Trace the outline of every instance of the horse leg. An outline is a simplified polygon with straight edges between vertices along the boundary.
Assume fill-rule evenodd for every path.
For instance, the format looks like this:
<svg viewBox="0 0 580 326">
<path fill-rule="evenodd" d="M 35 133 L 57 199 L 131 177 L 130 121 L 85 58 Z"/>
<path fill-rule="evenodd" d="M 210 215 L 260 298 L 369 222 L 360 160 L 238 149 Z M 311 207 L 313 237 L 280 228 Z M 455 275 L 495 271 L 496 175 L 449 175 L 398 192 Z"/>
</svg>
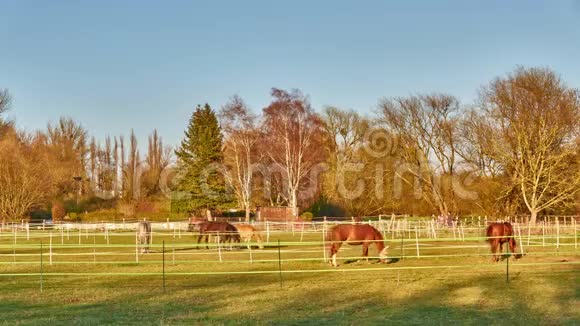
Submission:
<svg viewBox="0 0 580 326">
<path fill-rule="evenodd" d="M 203 235 L 201 232 L 198 236 L 197 243 L 198 245 L 196 249 L 199 249 L 200 248 L 199 245 L 203 236 Z"/>
<path fill-rule="evenodd" d="M 339 250 L 342 243 L 340 242 L 336 243 L 332 243 L 330 252 L 331 262 L 334 267 L 338 267 L 337 261 L 336 258 L 337 253 Z"/>
<path fill-rule="evenodd" d="M 262 238 L 259 233 L 254 233 L 252 237 L 257 241 L 259 249 L 264 249 L 264 246 L 262 242 Z"/>
<path fill-rule="evenodd" d="M 491 243 L 492 258 L 492 262 L 498 262 L 499 260 L 499 258 L 497 252 L 498 248 L 498 244 L 497 241 L 493 240 Z"/>
<path fill-rule="evenodd" d="M 225 234 L 223 240 L 224 246 L 227 242 L 229 245 L 229 251 L 231 251 L 233 250 L 232 243 L 232 238 L 230 234 L 226 234 L 226 236 Z"/>
<path fill-rule="evenodd" d="M 224 240 L 229 243 L 229 250 L 232 251 L 233 251 L 233 235 L 231 234 L 227 234 L 225 239 Z"/>
<path fill-rule="evenodd" d="M 367 264 L 368 262 L 368 258 L 369 244 L 370 243 L 366 242 L 364 243 L 363 244 L 363 256 L 366 261 Z"/>
<path fill-rule="evenodd" d="M 518 258 L 518 255 L 516 255 L 516 247 L 517 247 L 515 239 L 514 240 L 513 238 L 509 240 L 509 245 L 511 253 L 514 257 Z"/>
</svg>

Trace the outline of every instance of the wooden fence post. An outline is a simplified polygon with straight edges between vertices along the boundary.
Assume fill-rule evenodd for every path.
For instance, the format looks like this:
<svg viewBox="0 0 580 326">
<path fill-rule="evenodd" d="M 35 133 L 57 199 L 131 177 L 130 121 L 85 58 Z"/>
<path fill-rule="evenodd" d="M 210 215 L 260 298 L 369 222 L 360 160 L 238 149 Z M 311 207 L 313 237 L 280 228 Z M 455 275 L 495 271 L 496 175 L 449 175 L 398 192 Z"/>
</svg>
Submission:
<svg viewBox="0 0 580 326">
<path fill-rule="evenodd" d="M 520 250 L 522 257 L 524 254 L 524 245 L 522 240 L 520 224 L 518 224 L 516 225 L 519 238 L 520 246 Z"/>
<path fill-rule="evenodd" d="M 527 245 L 530 246 L 531 230 L 531 224 L 529 220 L 528 221 L 528 234 Z"/>
<path fill-rule="evenodd" d="M 577 244 L 577 239 L 576 222 L 576 218 L 574 217 L 573 216 L 572 220 L 574 235 L 575 246 L 575 250 L 576 252 Z"/>
<path fill-rule="evenodd" d="M 50 232 L 49 235 L 49 264 L 52 265 L 52 232 Z"/>
<path fill-rule="evenodd" d="M 545 247 L 545 237 L 546 229 L 545 231 L 546 226 L 546 222 L 544 220 L 542 223 L 542 246 Z"/>
<path fill-rule="evenodd" d="M 415 227 L 416 244 L 417 256 L 418 257 L 420 257 L 420 250 L 419 245 L 418 234 L 417 227 Z"/>
<path fill-rule="evenodd" d="M 219 232 L 217 234 L 217 243 L 219 259 L 220 263 L 223 262 L 222 257 L 221 242 L 221 238 Z"/>
<path fill-rule="evenodd" d="M 136 262 L 138 265 L 139 261 L 139 245 L 137 231 L 135 234 L 135 254 Z"/>
<path fill-rule="evenodd" d="M 556 218 L 556 230 L 557 234 L 556 236 L 557 240 L 556 245 L 557 250 L 559 253 L 560 237 L 560 231 L 559 220 L 560 219 Z"/>
<path fill-rule="evenodd" d="M 43 290 L 43 243 L 41 239 L 40 244 L 40 291 L 42 294 Z"/>
</svg>

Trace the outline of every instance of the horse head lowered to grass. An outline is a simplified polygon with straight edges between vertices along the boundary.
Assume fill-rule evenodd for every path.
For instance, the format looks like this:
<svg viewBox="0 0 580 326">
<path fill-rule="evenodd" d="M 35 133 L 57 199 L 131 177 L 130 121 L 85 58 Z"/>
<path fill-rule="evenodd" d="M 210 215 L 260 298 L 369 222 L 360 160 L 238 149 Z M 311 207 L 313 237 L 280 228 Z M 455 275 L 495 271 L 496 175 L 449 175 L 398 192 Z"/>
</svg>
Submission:
<svg viewBox="0 0 580 326">
<path fill-rule="evenodd" d="M 151 223 L 147 221 L 139 221 L 137 225 L 137 243 L 140 248 L 141 253 L 145 253 L 149 252 L 149 246 L 151 243 L 151 234 L 152 232 Z"/>
<path fill-rule="evenodd" d="M 382 234 L 372 226 L 364 224 L 341 224 L 330 229 L 326 240 L 330 242 L 330 256 L 332 265 L 337 267 L 336 256 L 343 242 L 345 242 L 350 245 L 362 245 L 363 249 L 363 257 L 367 257 L 368 261 L 368 249 L 371 244 L 375 244 L 379 253 L 379 258 L 380 262 L 386 262 L 388 246 L 384 245 Z"/>
<path fill-rule="evenodd" d="M 247 245 L 248 249 L 250 249 L 250 242 L 252 239 L 256 241 L 257 241 L 258 245 L 260 249 L 263 249 L 264 247 L 262 243 L 263 240 L 261 235 L 259 231 L 253 226 L 248 224 L 239 224 L 235 226 L 239 233 L 241 240 L 243 240 Z"/>
<path fill-rule="evenodd" d="M 512 225 L 508 222 L 501 223 L 499 222 L 494 222 L 489 225 L 486 232 L 487 240 L 490 245 L 493 257 L 492 260 L 498 262 L 500 258 L 500 255 L 503 250 L 503 244 L 508 242 L 510 250 L 510 254 L 514 254 L 516 259 L 521 258 L 521 255 L 515 254 L 516 250 L 517 246 L 516 241 L 514 237 L 514 231 Z"/>
<path fill-rule="evenodd" d="M 208 245 L 209 235 L 218 236 L 220 244 L 221 243 L 229 242 L 231 248 L 232 243 L 240 243 L 240 236 L 236 227 L 229 223 L 225 222 L 206 221 L 198 224 L 199 230 L 199 234 L 197 242 L 199 244 L 205 237 L 206 248 L 209 249 Z"/>
</svg>

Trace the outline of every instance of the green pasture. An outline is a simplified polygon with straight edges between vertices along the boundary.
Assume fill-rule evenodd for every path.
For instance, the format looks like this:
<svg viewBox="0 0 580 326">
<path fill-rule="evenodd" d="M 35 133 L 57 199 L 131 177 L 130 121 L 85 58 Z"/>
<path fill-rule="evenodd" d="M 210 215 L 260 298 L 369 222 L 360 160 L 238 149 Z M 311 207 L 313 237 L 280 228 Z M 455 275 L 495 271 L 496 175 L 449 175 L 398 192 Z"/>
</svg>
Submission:
<svg viewBox="0 0 580 326">
<path fill-rule="evenodd" d="M 526 230 L 521 235 L 525 256 L 516 262 L 512 257 L 493 264 L 480 230 L 468 229 L 459 235 L 457 230 L 438 230 L 437 239 L 432 239 L 425 233 L 385 232 L 390 259 L 388 264 L 360 261 L 361 247 L 344 245 L 339 255 L 341 266 L 334 269 L 324 262 L 323 237 L 320 231 L 280 230 L 272 231 L 264 249 L 219 247 L 211 242 L 211 249 L 197 248 L 195 234 L 166 231 L 155 232 L 149 254 L 136 254 L 134 231 L 119 231 L 106 233 L 90 231 L 31 230 L 29 234 L 5 230 L 0 235 L 0 321 L 6 325 L 69 324 L 88 325 L 119 324 L 286 324 L 336 325 L 341 324 L 449 324 L 572 325 L 580 323 L 578 234 L 563 227 L 560 233 L 531 231 L 529 242 Z M 369 254 L 377 256 L 376 249 L 372 246 Z"/>
</svg>

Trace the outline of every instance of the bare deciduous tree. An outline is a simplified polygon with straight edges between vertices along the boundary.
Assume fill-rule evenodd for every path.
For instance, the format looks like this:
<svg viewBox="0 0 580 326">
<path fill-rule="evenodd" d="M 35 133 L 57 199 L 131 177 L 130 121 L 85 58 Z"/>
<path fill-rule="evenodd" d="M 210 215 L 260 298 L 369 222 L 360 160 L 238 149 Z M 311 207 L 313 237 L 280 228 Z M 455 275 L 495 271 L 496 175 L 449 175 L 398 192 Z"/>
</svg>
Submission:
<svg viewBox="0 0 580 326">
<path fill-rule="evenodd" d="M 86 163 L 87 155 L 89 151 L 87 144 L 87 132 L 81 124 L 70 118 L 61 117 L 56 124 L 48 124 L 45 139 L 45 145 L 49 155 L 46 158 L 47 170 L 51 173 L 54 188 L 55 196 L 59 198 L 76 195 L 82 192 L 82 187 L 77 180 L 82 180 L 87 176 Z"/>
<path fill-rule="evenodd" d="M 120 189 L 120 194 L 123 198 L 125 195 L 125 188 L 126 190 L 125 183 L 125 169 L 126 157 L 125 144 L 124 137 L 122 134 L 119 138 L 119 163 L 120 173 L 117 174 L 119 179 L 118 180 L 118 186 Z"/>
<path fill-rule="evenodd" d="M 163 142 L 156 129 L 155 129 L 148 139 L 148 150 L 146 158 L 147 170 L 144 174 L 143 187 L 147 196 L 152 196 L 158 194 L 160 190 L 159 182 L 162 173 L 169 165 L 171 161 L 172 149 L 168 146 L 164 146 Z"/>
<path fill-rule="evenodd" d="M 11 101 L 11 97 L 7 89 L 0 89 L 0 124 L 2 120 L 1 115 L 4 113 L 9 109 Z"/>
<path fill-rule="evenodd" d="M 0 89 L 0 140 L 4 137 L 5 134 L 10 133 L 14 126 L 13 122 L 7 121 L 3 119 L 2 115 L 10 109 L 11 97 L 7 89 Z"/>
<path fill-rule="evenodd" d="M 365 154 L 363 150 L 365 139 L 372 125 L 371 121 L 361 116 L 357 112 L 350 110 L 344 110 L 334 107 L 326 107 L 322 117 L 324 130 L 326 134 L 325 141 L 325 147 L 327 155 L 328 170 L 325 174 L 325 183 L 324 194 L 331 203 L 338 205 L 351 214 L 360 215 L 371 213 L 382 212 L 385 207 L 384 192 L 384 166 L 382 162 L 385 158 L 383 154 L 378 157 Z"/>
<path fill-rule="evenodd" d="M 495 139 L 492 158 L 500 162 L 505 170 L 511 178 L 512 182 L 506 193 L 518 189 L 531 216 L 531 222 L 535 223 L 537 214 L 546 209 L 561 205 L 571 204 L 580 189 L 580 170 L 575 159 L 574 144 L 574 135 L 577 131 L 580 117 L 580 99 L 578 91 L 567 87 L 556 73 L 548 69 L 540 68 L 518 68 L 515 72 L 492 82 L 481 91 L 481 103 L 488 115 L 489 122 L 494 128 Z"/>
<path fill-rule="evenodd" d="M 244 102 L 239 96 L 233 96 L 227 104 L 222 107 L 218 115 L 221 127 L 225 137 L 224 146 L 224 162 L 226 166 L 225 177 L 227 182 L 233 190 L 239 204 L 245 211 L 245 219 L 247 223 L 250 219 L 250 215 L 252 204 L 254 185 L 253 171 L 254 165 L 261 161 L 261 154 L 257 149 L 258 142 L 260 138 L 260 133 L 257 123 L 257 117 L 251 113 L 249 109 Z"/>
<path fill-rule="evenodd" d="M 13 220 L 17 220 L 23 217 L 32 209 L 41 206 L 46 200 L 49 195 L 50 177 L 46 172 L 46 166 L 36 158 L 27 140 L 20 138 L 13 129 L 9 134 L 0 141 L 0 217 L 2 221 Z"/>
<path fill-rule="evenodd" d="M 310 173 L 317 163 L 324 161 L 324 153 L 322 149 L 322 130 L 320 118 L 312 109 L 308 100 L 300 91 L 296 90 L 289 92 L 273 88 L 271 94 L 274 100 L 264 110 L 264 127 L 266 135 L 265 140 L 267 146 L 270 160 L 284 173 L 283 177 L 286 187 L 285 194 L 288 205 L 293 209 L 294 216 L 298 216 L 298 206 L 299 192 L 305 182 L 317 182 L 311 179 Z"/>
<path fill-rule="evenodd" d="M 124 198 L 127 200 L 132 200 L 140 197 L 139 188 L 139 182 L 140 155 L 139 155 L 137 139 L 133 130 L 131 130 L 129 151 L 127 162 L 123 167 L 124 177 Z"/>
<path fill-rule="evenodd" d="M 442 183 L 455 173 L 457 162 L 457 139 L 458 119 L 457 114 L 460 110 L 459 102 L 455 97 L 445 94 L 433 94 L 383 100 L 380 105 L 383 121 L 386 125 L 399 139 L 399 154 L 406 164 L 400 166 L 405 169 L 397 172 L 396 177 L 408 184 L 413 185 L 420 196 L 438 210 L 442 216 L 449 216 L 455 205 L 454 195 L 449 186 Z M 410 173 L 414 180 L 410 180 L 403 174 Z"/>
<path fill-rule="evenodd" d="M 471 165 L 484 176 L 493 178 L 499 175 L 502 171 L 501 164 L 490 155 L 494 146 L 495 138 L 493 127 L 488 122 L 485 116 L 478 112 L 474 110 L 468 112 L 462 117 L 459 128 L 459 138 L 460 144 L 457 152 L 464 162 Z"/>
</svg>

